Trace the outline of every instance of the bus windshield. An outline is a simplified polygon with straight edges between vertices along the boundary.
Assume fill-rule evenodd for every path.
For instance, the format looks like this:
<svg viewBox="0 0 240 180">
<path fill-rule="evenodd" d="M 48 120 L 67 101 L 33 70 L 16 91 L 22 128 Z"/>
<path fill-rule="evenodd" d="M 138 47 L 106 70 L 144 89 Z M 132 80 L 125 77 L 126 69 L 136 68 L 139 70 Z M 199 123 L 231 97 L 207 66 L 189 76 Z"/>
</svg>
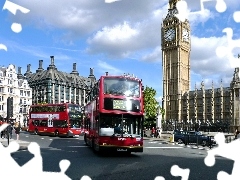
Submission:
<svg viewBox="0 0 240 180">
<path fill-rule="evenodd" d="M 112 78 L 108 77 L 104 79 L 104 94 L 120 95 L 124 95 L 130 97 L 140 97 L 140 90 L 139 81 L 135 80 L 131 80 L 126 78 Z"/>
<path fill-rule="evenodd" d="M 80 122 L 82 118 L 82 116 L 81 107 L 79 105 L 73 104 L 68 104 L 69 116 L 70 121 L 68 122 L 70 122 L 69 127 L 72 128 L 79 128 L 80 126 Z"/>
<path fill-rule="evenodd" d="M 105 115 L 105 114 L 100 116 L 100 135 L 105 136 L 113 136 L 111 135 L 118 136 L 123 136 L 140 137 L 142 129 L 142 125 L 141 121 L 142 121 L 141 117 L 121 115 Z"/>
</svg>

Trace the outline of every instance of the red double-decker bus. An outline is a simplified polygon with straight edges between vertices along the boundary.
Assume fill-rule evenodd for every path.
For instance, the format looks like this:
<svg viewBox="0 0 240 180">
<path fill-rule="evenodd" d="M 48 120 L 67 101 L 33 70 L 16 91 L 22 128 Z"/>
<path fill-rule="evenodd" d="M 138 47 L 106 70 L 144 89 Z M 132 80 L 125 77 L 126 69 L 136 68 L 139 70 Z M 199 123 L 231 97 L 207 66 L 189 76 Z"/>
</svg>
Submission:
<svg viewBox="0 0 240 180">
<path fill-rule="evenodd" d="M 34 105 L 30 106 L 29 119 L 29 127 L 28 131 L 31 133 L 45 135 L 63 136 L 72 137 L 78 135 L 80 135 L 82 130 L 82 110 L 80 106 L 80 105 L 75 104 L 64 103 L 60 104 L 42 104 Z"/>
<path fill-rule="evenodd" d="M 87 101 L 84 112 L 85 112 L 84 125 L 86 130 L 84 136 L 85 143 L 93 148 L 94 151 L 101 152 L 110 150 L 115 152 L 120 151 L 129 153 L 134 152 L 143 152 L 143 127 L 144 113 L 143 100 L 142 83 L 140 79 L 124 75 L 122 76 L 110 76 L 107 74 L 101 77 L 91 90 L 87 97 Z"/>
</svg>

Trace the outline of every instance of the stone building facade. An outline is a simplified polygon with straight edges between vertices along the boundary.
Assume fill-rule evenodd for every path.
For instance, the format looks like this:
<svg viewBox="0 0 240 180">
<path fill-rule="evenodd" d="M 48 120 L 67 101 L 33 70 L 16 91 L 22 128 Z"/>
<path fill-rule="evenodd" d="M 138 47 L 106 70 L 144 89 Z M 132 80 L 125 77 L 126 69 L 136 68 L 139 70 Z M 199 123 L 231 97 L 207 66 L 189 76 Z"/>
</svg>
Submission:
<svg viewBox="0 0 240 180">
<path fill-rule="evenodd" d="M 195 90 L 190 91 L 190 59 L 191 43 L 190 28 L 188 20 L 184 22 L 180 22 L 175 16 L 178 12 L 176 5 L 179 0 L 169 0 L 169 7 L 167 16 L 163 21 L 161 30 L 162 44 L 162 59 L 163 81 L 163 100 L 162 105 L 165 111 L 164 120 L 171 120 L 181 122 L 200 121 L 204 122 L 208 121 L 215 122 L 217 121 L 228 122 L 233 129 L 237 128 L 240 129 L 240 112 L 239 114 L 240 101 L 239 97 L 240 91 L 239 68 L 235 68 L 232 81 L 229 83 L 229 87 L 223 87 L 222 83 L 216 87 L 212 82 L 212 86 L 210 89 L 206 89 L 203 81 L 200 88 L 195 87 Z"/>
<path fill-rule="evenodd" d="M 21 67 L 18 67 L 18 72 L 16 71 L 16 67 L 11 64 L 7 67 L 0 67 L 0 116 L 4 118 L 8 117 L 7 116 L 7 98 L 9 97 L 13 97 L 13 117 L 10 117 L 10 118 L 18 120 L 22 123 L 28 118 L 28 113 L 29 107 L 32 103 L 32 90 L 29 86 L 27 80 L 21 73 Z"/>
<path fill-rule="evenodd" d="M 43 60 L 39 60 L 39 66 L 35 73 L 31 73 L 31 64 L 28 64 L 26 73 L 23 75 L 27 78 L 29 85 L 32 89 L 32 93 L 33 97 L 32 102 L 33 104 L 44 103 L 66 103 L 66 102 L 79 104 L 80 105 L 84 105 L 86 96 L 86 93 L 90 90 L 91 86 L 95 83 L 96 79 L 93 73 L 93 69 L 90 67 L 90 73 L 88 77 L 80 76 L 77 70 L 76 63 L 73 63 L 73 67 L 72 72 L 68 73 L 60 71 L 57 69 L 54 63 L 54 56 L 50 56 L 50 64 L 45 71 L 43 68 Z"/>
</svg>

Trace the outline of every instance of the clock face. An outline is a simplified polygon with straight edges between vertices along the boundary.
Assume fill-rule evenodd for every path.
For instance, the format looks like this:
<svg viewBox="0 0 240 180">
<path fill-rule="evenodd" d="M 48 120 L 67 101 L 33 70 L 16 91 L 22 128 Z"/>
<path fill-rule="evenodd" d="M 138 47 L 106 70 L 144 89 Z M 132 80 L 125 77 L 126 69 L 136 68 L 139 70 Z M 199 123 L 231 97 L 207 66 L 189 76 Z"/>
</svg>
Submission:
<svg viewBox="0 0 240 180">
<path fill-rule="evenodd" d="M 175 35 L 175 30 L 172 28 L 167 30 L 166 29 L 164 37 L 166 41 L 172 41 L 174 39 Z"/>
<path fill-rule="evenodd" d="M 189 31 L 187 29 L 183 29 L 182 36 L 183 40 L 185 41 L 189 41 Z"/>
</svg>

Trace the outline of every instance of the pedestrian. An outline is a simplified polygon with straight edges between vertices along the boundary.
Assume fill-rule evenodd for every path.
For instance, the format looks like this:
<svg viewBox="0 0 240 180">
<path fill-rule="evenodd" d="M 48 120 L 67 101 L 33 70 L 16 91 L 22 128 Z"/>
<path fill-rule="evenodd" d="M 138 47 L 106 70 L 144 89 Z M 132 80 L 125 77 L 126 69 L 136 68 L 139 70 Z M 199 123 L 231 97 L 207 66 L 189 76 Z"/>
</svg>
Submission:
<svg viewBox="0 0 240 180">
<path fill-rule="evenodd" d="M 158 131 L 158 137 L 161 138 L 162 128 L 159 128 Z"/>
<path fill-rule="evenodd" d="M 1 137 L 2 139 L 6 138 L 7 132 L 6 134 L 6 130 L 5 128 L 2 132 L 1 130 Z M 8 122 L 4 121 L 1 123 L 4 124 Z"/>
<path fill-rule="evenodd" d="M 155 138 L 158 138 L 159 131 L 159 127 L 157 127 L 155 133 Z"/>
<path fill-rule="evenodd" d="M 14 126 L 15 132 L 17 136 L 17 140 L 19 140 L 20 128 L 20 122 L 17 122 Z"/>
<path fill-rule="evenodd" d="M 155 128 L 153 126 L 151 132 L 151 137 L 153 137 L 154 139 L 155 133 Z"/>
<path fill-rule="evenodd" d="M 239 132 L 236 128 L 235 133 L 235 139 L 237 139 L 237 137 L 239 133 Z"/>
</svg>

